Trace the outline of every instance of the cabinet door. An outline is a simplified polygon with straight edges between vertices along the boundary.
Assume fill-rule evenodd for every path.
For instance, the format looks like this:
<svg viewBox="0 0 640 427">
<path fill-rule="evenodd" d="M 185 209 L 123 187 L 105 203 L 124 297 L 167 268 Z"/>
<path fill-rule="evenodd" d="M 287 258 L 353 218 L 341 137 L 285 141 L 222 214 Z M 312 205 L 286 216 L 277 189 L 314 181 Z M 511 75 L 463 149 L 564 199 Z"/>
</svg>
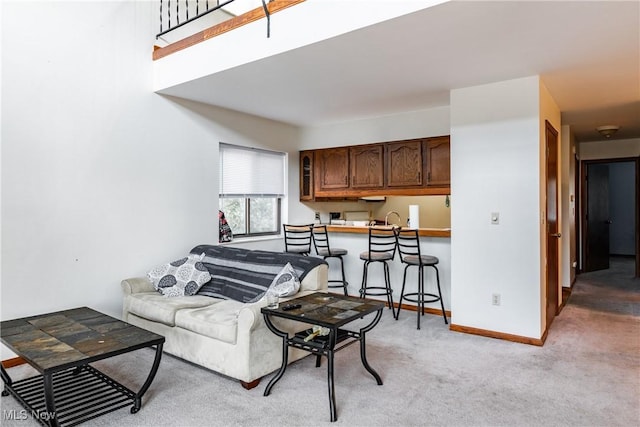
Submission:
<svg viewBox="0 0 640 427">
<path fill-rule="evenodd" d="M 320 190 L 345 189 L 349 187 L 349 151 L 348 147 L 342 147 L 340 148 L 335 148 L 319 150 L 315 151 L 316 173 L 316 184 Z"/>
<path fill-rule="evenodd" d="M 313 175 L 314 173 L 314 160 L 313 151 L 300 151 L 300 201 L 310 201 L 314 199 Z"/>
<path fill-rule="evenodd" d="M 351 188 L 382 188 L 384 184 L 384 165 L 383 161 L 384 149 L 384 144 L 374 144 L 376 145 L 354 146 L 350 148 L 351 180 Z"/>
<path fill-rule="evenodd" d="M 423 186 L 423 163 L 422 140 L 416 140 L 414 141 L 403 141 L 388 143 L 387 162 L 388 187 L 402 187 Z"/>
<path fill-rule="evenodd" d="M 427 159 L 427 186 L 450 186 L 450 142 L 449 137 L 439 137 L 437 138 L 431 138 L 426 141 Z"/>
</svg>

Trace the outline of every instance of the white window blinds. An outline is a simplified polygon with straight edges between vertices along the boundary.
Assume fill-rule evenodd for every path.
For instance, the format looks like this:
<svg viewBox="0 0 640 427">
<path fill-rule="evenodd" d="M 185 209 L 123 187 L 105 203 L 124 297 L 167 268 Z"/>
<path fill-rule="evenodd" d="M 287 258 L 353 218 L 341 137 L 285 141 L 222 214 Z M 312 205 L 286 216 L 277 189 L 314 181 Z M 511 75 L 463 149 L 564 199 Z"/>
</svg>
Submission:
<svg viewBox="0 0 640 427">
<path fill-rule="evenodd" d="M 283 197 L 285 193 L 285 154 L 281 153 L 220 143 L 220 197 Z"/>
</svg>

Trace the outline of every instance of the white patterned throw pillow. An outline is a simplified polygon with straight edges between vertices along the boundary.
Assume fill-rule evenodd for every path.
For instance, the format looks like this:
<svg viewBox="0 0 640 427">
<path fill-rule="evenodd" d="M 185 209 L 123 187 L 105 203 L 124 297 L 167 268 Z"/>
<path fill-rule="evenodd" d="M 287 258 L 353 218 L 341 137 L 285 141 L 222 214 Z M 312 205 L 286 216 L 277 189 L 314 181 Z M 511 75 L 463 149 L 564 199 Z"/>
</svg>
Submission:
<svg viewBox="0 0 640 427">
<path fill-rule="evenodd" d="M 210 274 L 202 262 L 205 254 L 197 255 L 192 254 L 187 257 L 181 259 L 170 263 L 157 266 L 148 272 L 148 277 L 158 292 L 167 297 L 195 295 L 202 285 L 208 282 L 211 278 Z"/>
<path fill-rule="evenodd" d="M 283 297 L 295 295 L 300 290 L 300 281 L 294 269 L 290 263 L 287 263 L 273 280 L 269 288 L 269 291 L 273 290 L 277 293 L 279 297 Z"/>
</svg>

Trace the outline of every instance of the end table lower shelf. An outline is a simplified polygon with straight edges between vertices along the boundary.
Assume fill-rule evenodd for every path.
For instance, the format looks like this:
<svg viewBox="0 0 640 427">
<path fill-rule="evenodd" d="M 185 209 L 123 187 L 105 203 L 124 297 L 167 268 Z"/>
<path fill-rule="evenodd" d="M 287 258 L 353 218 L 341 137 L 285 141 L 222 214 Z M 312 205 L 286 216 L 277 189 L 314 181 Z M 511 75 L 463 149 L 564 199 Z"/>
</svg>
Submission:
<svg viewBox="0 0 640 427">
<path fill-rule="evenodd" d="M 72 368 L 52 374 L 53 390 L 56 397 L 56 418 L 61 425 L 69 426 L 79 424 L 102 415 L 135 403 L 136 393 L 89 365 L 78 368 Z M 31 409 L 31 415 L 42 423 L 48 423 L 50 416 L 45 404 L 43 378 L 41 375 L 13 382 L 8 392 L 27 407 Z"/>
</svg>

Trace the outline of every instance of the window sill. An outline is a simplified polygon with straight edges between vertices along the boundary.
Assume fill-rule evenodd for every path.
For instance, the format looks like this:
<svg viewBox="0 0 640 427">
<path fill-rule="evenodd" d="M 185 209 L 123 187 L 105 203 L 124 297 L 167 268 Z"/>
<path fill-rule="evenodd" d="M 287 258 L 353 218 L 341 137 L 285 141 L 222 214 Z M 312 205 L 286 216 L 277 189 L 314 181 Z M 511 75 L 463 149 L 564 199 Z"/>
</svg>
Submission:
<svg viewBox="0 0 640 427">
<path fill-rule="evenodd" d="M 230 245 L 246 243 L 253 242 L 267 241 L 278 240 L 282 240 L 284 236 L 280 235 L 270 235 L 266 236 L 262 236 L 242 237 L 234 238 L 231 242 L 227 242 L 219 243 L 219 245 Z"/>
</svg>

